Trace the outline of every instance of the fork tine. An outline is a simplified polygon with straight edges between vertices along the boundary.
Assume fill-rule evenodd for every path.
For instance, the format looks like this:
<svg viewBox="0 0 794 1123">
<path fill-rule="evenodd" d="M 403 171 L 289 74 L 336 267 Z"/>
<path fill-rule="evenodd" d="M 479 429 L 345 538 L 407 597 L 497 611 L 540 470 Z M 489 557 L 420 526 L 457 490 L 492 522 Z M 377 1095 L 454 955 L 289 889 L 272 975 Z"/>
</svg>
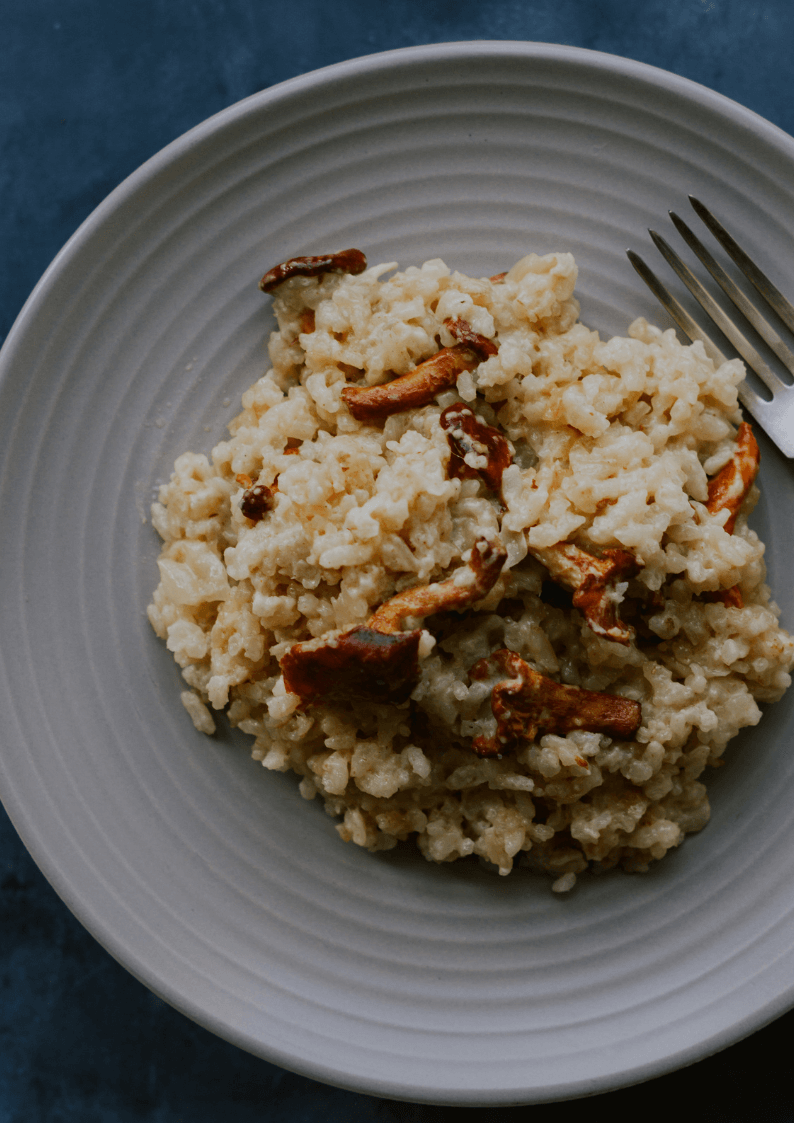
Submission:
<svg viewBox="0 0 794 1123">
<path fill-rule="evenodd" d="M 667 289 L 639 255 L 629 248 L 627 256 L 636 271 L 687 337 L 692 341 L 699 340 L 716 366 L 721 365 L 728 360 L 717 345 L 691 316 L 675 297 Z"/>
<path fill-rule="evenodd" d="M 668 291 L 640 256 L 629 248 L 627 255 L 633 267 L 657 299 L 671 316 L 684 334 L 693 342 L 699 340 L 717 367 L 728 360 L 712 339 L 708 336 L 674 296 Z M 770 429 L 768 413 L 773 404 L 766 401 L 744 381 L 738 388 L 739 398 L 745 406 L 761 424 Z M 794 449 L 785 455 L 794 455 Z"/>
<path fill-rule="evenodd" d="M 755 264 L 722 225 L 698 199 L 690 195 L 690 203 L 697 214 L 740 269 L 761 295 L 776 312 L 790 330 L 794 333 L 794 307 L 790 302 Z"/>
<path fill-rule="evenodd" d="M 794 353 L 787 345 L 771 323 L 742 292 L 682 219 L 674 212 L 670 210 L 669 215 L 677 230 L 733 303 L 774 352 L 786 368 L 794 375 Z"/>
<path fill-rule="evenodd" d="M 664 239 L 656 232 L 648 230 L 656 246 L 707 314 L 732 344 L 744 360 L 769 388 L 774 392 L 785 388 L 785 384 L 776 372 L 772 370 L 748 339 L 726 314 L 691 271 L 681 260 Z"/>
</svg>

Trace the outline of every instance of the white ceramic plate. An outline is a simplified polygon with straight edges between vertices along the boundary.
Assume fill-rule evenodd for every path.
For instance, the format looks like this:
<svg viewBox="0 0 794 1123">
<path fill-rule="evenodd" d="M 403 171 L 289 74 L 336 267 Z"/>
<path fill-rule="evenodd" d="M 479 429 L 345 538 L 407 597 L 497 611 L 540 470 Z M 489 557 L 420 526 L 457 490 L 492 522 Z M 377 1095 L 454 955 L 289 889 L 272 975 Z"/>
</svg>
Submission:
<svg viewBox="0 0 794 1123">
<path fill-rule="evenodd" d="M 356 245 L 370 258 L 411 264 L 435 256 L 474 274 L 494 274 L 528 251 L 572 250 L 579 261 L 583 320 L 606 333 L 622 333 L 638 313 L 665 322 L 625 259 L 625 248 L 648 246 L 644 230 L 695 192 L 715 210 L 788 292 L 794 291 L 794 141 L 758 117 L 699 86 L 640 64 L 576 49 L 532 44 L 486 42 L 416 48 L 344 63 L 265 91 L 219 114 L 155 156 L 102 204 L 59 255 L 27 303 L 3 351 L 0 389 L 2 654 L 0 792 L 23 839 L 68 906 L 126 967 L 180 1010 L 244 1048 L 311 1077 L 383 1096 L 451 1103 L 527 1103 L 593 1093 L 662 1073 L 736 1041 L 794 1004 L 794 776 L 792 694 L 735 743 L 712 782 L 713 822 L 648 875 L 583 878 L 571 896 L 552 896 L 547 882 L 524 871 L 502 880 L 465 863 L 437 868 L 403 851 L 375 856 L 340 842 L 320 806 L 302 801 L 293 776 L 268 773 L 248 758 L 248 739 L 225 732 L 210 740 L 195 732 L 179 701 L 179 672 L 145 620 L 159 542 L 146 517 L 154 489 L 182 450 L 210 450 L 237 409 L 241 391 L 264 370 L 270 306 L 255 285 L 264 269 L 287 257 Z M 792 473 L 768 442 L 763 445 L 763 499 L 754 522 L 767 541 L 771 579 L 789 627 L 794 621 L 790 575 Z"/>
</svg>

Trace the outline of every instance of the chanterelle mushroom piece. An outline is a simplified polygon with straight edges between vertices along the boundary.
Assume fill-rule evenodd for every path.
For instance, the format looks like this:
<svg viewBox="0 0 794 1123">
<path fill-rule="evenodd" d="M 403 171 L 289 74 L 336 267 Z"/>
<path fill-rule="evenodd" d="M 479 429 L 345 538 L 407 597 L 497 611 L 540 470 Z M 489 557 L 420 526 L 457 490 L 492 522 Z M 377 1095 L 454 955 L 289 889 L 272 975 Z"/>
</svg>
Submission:
<svg viewBox="0 0 794 1123">
<path fill-rule="evenodd" d="M 529 552 L 547 568 L 553 580 L 573 590 L 573 603 L 582 613 L 589 627 L 597 634 L 624 644 L 631 643 L 632 631 L 619 617 L 618 610 L 622 596 L 617 586 L 635 575 L 640 570 L 634 554 L 619 548 L 607 548 L 599 558 L 572 543 L 563 542 L 544 548 L 530 548 Z"/>
<path fill-rule="evenodd" d="M 749 423 L 742 422 L 737 432 L 735 451 L 730 461 L 709 481 L 707 507 L 712 514 L 727 508 L 730 513 L 724 527 L 727 533 L 732 534 L 740 510 L 757 474 L 760 460 L 760 451 Z M 744 604 L 741 588 L 737 585 L 705 595 L 704 599 L 719 601 L 727 607 L 743 608 Z"/>
<path fill-rule="evenodd" d="M 405 617 L 425 617 L 441 611 L 465 609 L 484 597 L 498 579 L 507 555 L 501 542 L 481 539 L 474 544 L 468 565 L 446 581 L 403 591 L 384 603 L 367 623 L 342 632 L 295 644 L 283 656 L 280 663 L 287 691 L 298 695 L 307 703 L 319 698 L 344 698 L 358 693 L 397 704 L 407 700 L 418 678 L 419 648 L 423 630 L 400 631 Z"/>
<path fill-rule="evenodd" d="M 727 508 L 730 514 L 724 528 L 729 533 L 733 532 L 738 514 L 757 474 L 760 460 L 760 451 L 751 427 L 747 422 L 742 422 L 737 432 L 735 451 L 731 459 L 709 482 L 707 508 L 711 514 Z"/>
<path fill-rule="evenodd" d="M 482 537 L 473 546 L 467 568 L 461 570 L 446 581 L 405 590 L 384 603 L 369 620 L 369 627 L 385 632 L 393 632 L 399 629 L 402 621 L 407 617 L 425 617 L 442 611 L 463 610 L 484 597 L 496 582 L 507 558 L 507 552 L 499 540 L 490 541 Z"/>
<path fill-rule="evenodd" d="M 314 256 L 297 257 L 275 266 L 266 272 L 259 282 L 260 291 L 268 293 L 286 280 L 299 276 L 312 278 L 327 273 L 347 273 L 355 275 L 362 273 L 368 264 L 365 256 L 359 249 L 348 249 L 334 254 Z"/>
<path fill-rule="evenodd" d="M 458 343 L 442 349 L 410 371 L 386 383 L 370 387 L 344 387 L 341 396 L 353 417 L 362 422 L 384 420 L 392 415 L 429 404 L 440 391 L 454 387 L 458 377 L 464 371 L 473 371 L 481 362 L 497 353 L 497 348 L 490 340 L 474 331 L 466 321 L 461 319 L 447 319 L 445 325 Z"/>
<path fill-rule="evenodd" d="M 535 741 L 539 734 L 566 734 L 577 729 L 599 733 L 620 739 L 632 739 L 642 722 L 641 704 L 633 700 L 559 683 L 535 671 L 517 654 L 507 649 L 502 649 L 475 664 L 471 672 L 472 679 L 483 680 L 497 674 L 510 676 L 495 683 L 491 695 L 491 707 L 497 724 L 496 733 L 491 737 L 479 736 L 474 738 L 472 747 L 479 757 L 497 756 L 518 743 Z"/>
<path fill-rule="evenodd" d="M 305 701 L 342 699 L 363 694 L 378 701 L 400 704 L 408 699 L 418 677 L 419 647 L 422 636 L 422 629 L 393 634 L 385 633 L 362 624 L 342 633 L 296 644 L 282 657 L 280 664 L 287 691 L 300 696 Z"/>
<path fill-rule="evenodd" d="M 463 403 L 453 403 L 444 410 L 439 419 L 441 427 L 446 430 L 451 451 L 448 472 L 451 477 L 462 478 L 474 478 L 479 476 L 490 490 L 498 492 L 501 486 L 502 475 L 512 460 L 513 452 L 509 441 L 495 428 L 479 420 L 469 406 Z"/>
</svg>

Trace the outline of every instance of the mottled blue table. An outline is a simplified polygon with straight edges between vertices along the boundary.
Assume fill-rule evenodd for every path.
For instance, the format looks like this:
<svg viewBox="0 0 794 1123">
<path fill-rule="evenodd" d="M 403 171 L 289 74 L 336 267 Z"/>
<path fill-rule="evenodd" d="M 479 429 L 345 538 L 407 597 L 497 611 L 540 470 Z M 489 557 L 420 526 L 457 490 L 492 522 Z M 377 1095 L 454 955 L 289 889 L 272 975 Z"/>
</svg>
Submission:
<svg viewBox="0 0 794 1123">
<path fill-rule="evenodd" d="M 0 0 L 0 340 L 4 338 L 36 280 L 78 225 L 119 182 L 156 151 L 195 124 L 243 97 L 302 72 L 355 56 L 414 44 L 467 39 L 526 39 L 569 44 L 605 51 L 661 66 L 724 93 L 794 134 L 794 2 L 788 0 L 454 0 L 138 0 L 122 5 L 106 0 Z M 267 1064 L 214 1037 L 165 1005 L 112 960 L 62 904 L 31 860 L 4 813 L 0 812 L 0 1123 L 133 1123 L 235 1123 L 430 1121 L 467 1117 L 489 1120 L 572 1119 L 588 1107 L 644 1115 L 654 1103 L 672 1108 L 683 1121 L 794 1121 L 794 1100 L 786 1062 L 794 1014 L 789 1014 L 747 1040 L 691 1068 L 640 1086 L 577 1103 L 484 1111 L 401 1104 L 326 1087 Z"/>
</svg>

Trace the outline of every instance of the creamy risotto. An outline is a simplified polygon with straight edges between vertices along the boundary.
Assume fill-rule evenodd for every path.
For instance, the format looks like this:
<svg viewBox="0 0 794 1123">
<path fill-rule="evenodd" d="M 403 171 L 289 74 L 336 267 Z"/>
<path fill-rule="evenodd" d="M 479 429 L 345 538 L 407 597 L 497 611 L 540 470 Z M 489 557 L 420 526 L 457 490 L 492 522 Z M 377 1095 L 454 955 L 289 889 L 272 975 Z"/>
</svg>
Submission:
<svg viewBox="0 0 794 1123">
<path fill-rule="evenodd" d="M 322 798 L 341 838 L 376 851 L 413 839 L 429 861 L 444 862 L 475 854 L 506 875 L 517 863 L 545 870 L 564 892 L 587 867 L 644 870 L 708 821 L 709 803 L 701 777 L 739 730 L 760 720 L 759 703 L 776 701 L 789 684 L 794 649 L 765 583 L 764 547 L 746 521 L 755 500 L 758 448 L 736 402 L 744 370 L 738 359 L 716 368 L 701 349 L 637 320 L 626 338 L 602 339 L 578 321 L 575 262 L 569 254 L 530 255 L 491 279 L 464 277 L 436 259 L 398 273 L 393 263 L 367 269 L 363 254 L 352 250 L 322 258 L 299 258 L 268 271 L 260 286 L 271 295 L 278 326 L 268 342 L 271 367 L 242 397 L 242 411 L 211 455 L 183 453 L 151 514 L 164 543 L 149 619 L 183 670 L 183 704 L 198 729 L 212 734 L 216 709 L 253 739 L 253 754 L 268 769 L 296 771 L 305 799 Z"/>
</svg>

